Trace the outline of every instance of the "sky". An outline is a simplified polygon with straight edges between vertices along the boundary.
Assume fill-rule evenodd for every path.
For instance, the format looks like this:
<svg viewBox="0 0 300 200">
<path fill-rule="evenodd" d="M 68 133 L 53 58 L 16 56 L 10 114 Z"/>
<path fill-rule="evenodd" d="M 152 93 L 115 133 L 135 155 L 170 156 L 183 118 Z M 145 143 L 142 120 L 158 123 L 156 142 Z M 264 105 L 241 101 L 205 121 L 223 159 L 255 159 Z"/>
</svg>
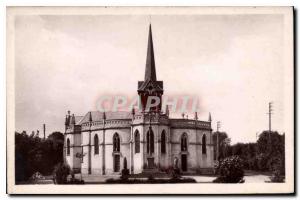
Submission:
<svg viewBox="0 0 300 200">
<path fill-rule="evenodd" d="M 274 107 L 274 114 L 272 118 L 272 129 L 283 133 L 284 108 L 283 89 L 283 15 L 254 15 L 152 15 L 151 19 L 157 78 L 164 81 L 164 96 L 185 95 L 196 96 L 199 100 L 199 120 L 208 120 L 209 111 L 212 116 L 212 127 L 215 131 L 217 121 L 221 121 L 221 131 L 225 131 L 229 136 L 233 144 L 239 142 L 255 142 L 256 134 L 268 129 L 268 102 L 272 100 Z M 47 135 L 55 131 L 64 132 L 64 119 L 68 110 L 77 115 L 84 115 L 89 111 L 97 109 L 97 102 L 102 95 L 124 95 L 133 96 L 137 94 L 137 81 L 143 80 L 145 68 L 148 31 L 150 21 L 149 16 L 139 15 L 85 15 L 81 16 L 45 15 L 19 15 L 15 19 L 15 93 L 16 131 L 32 131 L 41 130 L 45 122 Z M 170 115 L 177 118 L 181 113 L 174 113 Z M 192 118 L 194 113 L 186 113 Z"/>
</svg>

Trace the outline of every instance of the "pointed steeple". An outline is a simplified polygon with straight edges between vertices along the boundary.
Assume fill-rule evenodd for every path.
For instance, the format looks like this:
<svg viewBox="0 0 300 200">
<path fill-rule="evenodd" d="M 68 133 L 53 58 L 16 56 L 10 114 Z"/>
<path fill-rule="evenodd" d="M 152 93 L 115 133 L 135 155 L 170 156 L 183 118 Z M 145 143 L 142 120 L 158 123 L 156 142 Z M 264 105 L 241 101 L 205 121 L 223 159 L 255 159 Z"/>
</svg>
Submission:
<svg viewBox="0 0 300 200">
<path fill-rule="evenodd" d="M 166 111 L 165 112 L 166 116 L 170 117 L 169 116 L 169 108 L 167 104 L 166 106 Z"/>
<path fill-rule="evenodd" d="M 212 120 L 211 113 L 209 111 L 209 117 L 208 121 L 211 122 Z"/>
<path fill-rule="evenodd" d="M 159 103 L 160 104 L 155 107 L 151 107 L 151 111 L 158 113 L 160 113 L 162 105 L 163 85 L 163 81 L 157 81 L 155 65 L 154 52 L 152 36 L 151 24 L 150 23 L 149 30 L 148 42 L 147 53 L 144 81 L 139 81 L 138 84 L 138 89 L 137 91 L 141 101 L 141 106 L 140 108 L 144 111 L 145 111 L 149 108 L 147 108 L 148 97 L 152 96 L 156 96 L 160 99 Z"/>
<path fill-rule="evenodd" d="M 144 81 L 150 80 L 155 81 L 157 80 L 156 77 L 155 61 L 154 56 L 154 50 L 153 45 L 152 32 L 151 25 L 150 23 L 149 30 L 148 41 L 147 54 L 146 63 L 145 76 Z"/>
<path fill-rule="evenodd" d="M 66 115 L 65 122 L 65 126 L 68 126 L 69 124 L 69 120 L 68 115 Z"/>
<path fill-rule="evenodd" d="M 75 125 L 76 121 L 75 123 L 75 116 L 76 115 L 72 114 L 71 123 L 73 125 Z"/>
<path fill-rule="evenodd" d="M 194 119 L 197 120 L 198 120 L 198 115 L 196 111 L 195 114 Z"/>
<path fill-rule="evenodd" d="M 94 121 L 92 119 L 92 115 L 90 111 L 89 114 L 89 122 L 90 122 Z"/>
</svg>

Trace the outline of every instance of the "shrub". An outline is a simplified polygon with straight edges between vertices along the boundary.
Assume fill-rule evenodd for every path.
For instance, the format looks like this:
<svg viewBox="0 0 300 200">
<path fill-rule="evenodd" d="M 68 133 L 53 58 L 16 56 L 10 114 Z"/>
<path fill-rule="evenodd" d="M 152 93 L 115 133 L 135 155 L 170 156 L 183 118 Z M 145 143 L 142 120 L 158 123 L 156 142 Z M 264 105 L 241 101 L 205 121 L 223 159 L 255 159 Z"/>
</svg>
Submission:
<svg viewBox="0 0 300 200">
<path fill-rule="evenodd" d="M 180 169 L 178 168 L 174 168 L 172 171 L 172 179 L 180 179 L 181 175 L 180 174 Z"/>
<path fill-rule="evenodd" d="M 284 182 L 285 177 L 281 175 L 281 174 L 280 170 L 275 170 L 270 178 L 271 182 L 281 183 Z"/>
<path fill-rule="evenodd" d="M 70 172 L 70 168 L 67 164 L 61 163 L 60 163 L 56 165 L 53 173 L 54 183 L 57 184 L 67 184 L 67 178 Z"/>
<path fill-rule="evenodd" d="M 173 177 L 165 182 L 170 183 L 196 183 L 196 180 L 192 178 L 173 178 Z"/>
<path fill-rule="evenodd" d="M 272 175 L 270 178 L 271 182 L 284 182 L 285 177 L 284 174 L 284 167 L 282 167 L 283 163 L 281 158 L 280 157 L 276 157 L 276 158 L 271 159 L 270 163 L 271 167 Z"/>
<path fill-rule="evenodd" d="M 150 183 L 155 181 L 154 177 L 151 173 L 148 177 L 148 182 L 150 182 Z"/>
<path fill-rule="evenodd" d="M 129 169 L 127 169 L 127 160 L 125 156 L 123 163 L 124 161 L 123 166 L 125 168 L 122 169 L 121 174 L 121 179 L 126 180 L 128 179 L 129 175 Z"/>
<path fill-rule="evenodd" d="M 173 172 L 173 167 L 171 166 L 169 166 L 165 168 L 164 171 L 164 172 L 168 174 L 172 174 Z"/>
<path fill-rule="evenodd" d="M 215 161 L 214 164 L 214 174 L 219 174 L 220 161 L 219 163 L 219 161 Z"/>
<path fill-rule="evenodd" d="M 280 171 L 278 172 L 282 175 L 286 174 L 285 173 L 284 158 L 283 158 L 279 156 L 275 156 L 277 157 L 273 157 L 269 159 L 269 163 L 268 163 L 270 167 L 269 166 L 269 170 L 273 172 L 278 171 Z"/>
<path fill-rule="evenodd" d="M 75 178 L 73 179 L 71 179 L 70 182 L 66 183 L 69 184 L 84 184 L 84 180 L 80 180 Z"/>
<path fill-rule="evenodd" d="M 219 174 L 218 178 L 213 181 L 213 182 L 226 183 L 239 183 L 243 182 L 244 171 L 243 170 L 243 161 L 237 156 L 232 156 L 227 158 L 226 158 L 220 162 L 218 169 Z"/>
<path fill-rule="evenodd" d="M 128 179 L 129 175 L 129 169 L 122 169 L 121 174 L 121 179 L 125 179 L 123 180 Z"/>
</svg>

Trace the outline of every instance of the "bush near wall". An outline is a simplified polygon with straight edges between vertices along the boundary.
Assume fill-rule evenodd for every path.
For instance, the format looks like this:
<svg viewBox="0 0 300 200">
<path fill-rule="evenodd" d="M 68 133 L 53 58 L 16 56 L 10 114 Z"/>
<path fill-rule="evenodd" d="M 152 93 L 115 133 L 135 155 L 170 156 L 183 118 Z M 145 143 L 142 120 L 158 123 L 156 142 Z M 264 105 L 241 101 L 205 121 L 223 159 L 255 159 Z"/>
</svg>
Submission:
<svg viewBox="0 0 300 200">
<path fill-rule="evenodd" d="M 215 170 L 218 174 L 218 177 L 212 182 L 219 183 L 239 183 L 243 182 L 244 173 L 243 166 L 243 161 L 237 156 L 233 156 L 226 158 L 218 163 Z"/>
<path fill-rule="evenodd" d="M 71 171 L 69 166 L 63 163 L 60 163 L 56 165 L 53 173 L 53 179 L 55 184 L 67 184 L 68 181 L 67 178 Z"/>
</svg>

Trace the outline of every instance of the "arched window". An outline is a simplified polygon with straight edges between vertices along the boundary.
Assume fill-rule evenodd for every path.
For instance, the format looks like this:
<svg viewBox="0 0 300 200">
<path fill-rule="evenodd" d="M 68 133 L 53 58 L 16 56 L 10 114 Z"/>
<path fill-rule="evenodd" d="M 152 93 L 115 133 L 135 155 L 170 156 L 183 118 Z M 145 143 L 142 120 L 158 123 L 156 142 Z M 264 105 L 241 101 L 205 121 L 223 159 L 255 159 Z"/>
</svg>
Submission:
<svg viewBox="0 0 300 200">
<path fill-rule="evenodd" d="M 70 155 L 70 141 L 71 140 L 67 139 L 67 155 Z"/>
<path fill-rule="evenodd" d="M 99 154 L 99 141 L 97 133 L 94 137 L 94 154 Z"/>
<path fill-rule="evenodd" d="M 135 132 L 135 137 L 134 135 L 135 139 L 135 153 L 140 153 L 140 135 L 137 129 Z"/>
<path fill-rule="evenodd" d="M 120 138 L 118 134 L 119 133 L 115 133 L 113 137 L 113 151 L 115 152 L 119 152 L 120 150 Z"/>
<path fill-rule="evenodd" d="M 154 153 L 154 135 L 152 130 L 151 127 L 147 133 L 147 153 Z"/>
<path fill-rule="evenodd" d="M 161 136 L 161 153 L 164 154 L 166 153 L 166 135 L 164 130 L 163 129 Z"/>
<path fill-rule="evenodd" d="M 188 134 L 184 133 L 183 134 L 181 137 L 181 151 L 187 151 L 187 135 Z"/>
<path fill-rule="evenodd" d="M 206 154 L 206 135 L 204 134 L 202 138 L 202 154 Z"/>
</svg>

